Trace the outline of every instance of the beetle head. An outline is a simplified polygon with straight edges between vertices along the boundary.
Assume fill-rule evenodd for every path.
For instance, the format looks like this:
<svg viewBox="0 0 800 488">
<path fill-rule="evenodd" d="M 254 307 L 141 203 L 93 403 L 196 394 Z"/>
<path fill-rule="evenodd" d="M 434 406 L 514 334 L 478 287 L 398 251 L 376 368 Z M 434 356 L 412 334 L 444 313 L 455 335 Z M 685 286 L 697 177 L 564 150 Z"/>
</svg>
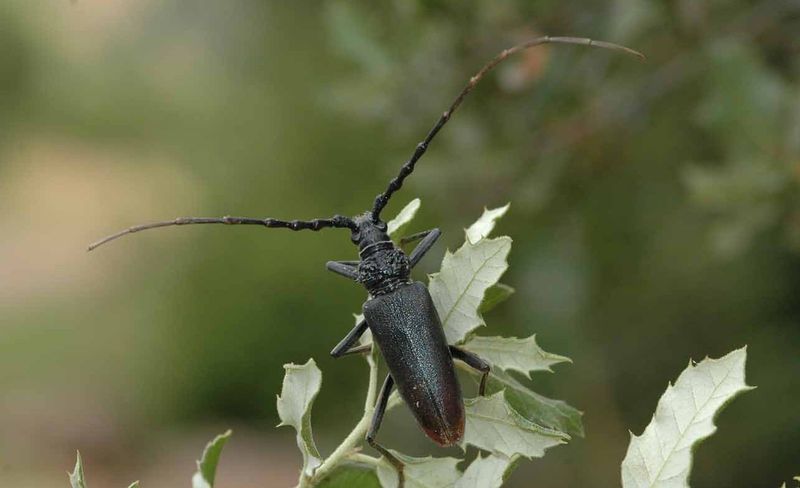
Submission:
<svg viewBox="0 0 800 488">
<path fill-rule="evenodd" d="M 351 239 L 353 243 L 358 245 L 360 250 L 378 242 L 389 241 L 390 239 L 387 233 L 387 224 L 380 220 L 374 222 L 371 211 L 357 216 L 353 220 L 356 225 L 351 234 Z"/>
</svg>

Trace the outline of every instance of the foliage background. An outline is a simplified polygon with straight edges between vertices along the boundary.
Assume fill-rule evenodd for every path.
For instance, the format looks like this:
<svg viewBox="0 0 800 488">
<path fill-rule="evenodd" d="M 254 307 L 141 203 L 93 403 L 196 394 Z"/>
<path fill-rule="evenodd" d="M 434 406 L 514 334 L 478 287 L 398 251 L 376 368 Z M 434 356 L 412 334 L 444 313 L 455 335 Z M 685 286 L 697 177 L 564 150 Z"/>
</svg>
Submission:
<svg viewBox="0 0 800 488">
<path fill-rule="evenodd" d="M 800 351 L 800 210 L 797 193 L 800 169 L 800 5 L 795 1 L 578 1 L 398 0 L 379 5 L 368 2 L 124 0 L 5 1 L 0 4 L 0 396 L 0 486 L 61 487 L 80 447 L 93 486 L 121 486 L 138 477 L 144 486 L 175 486 L 186 481 L 204 441 L 231 425 L 235 431 L 219 469 L 219 486 L 287 486 L 295 480 L 299 460 L 289 430 L 274 430 L 283 363 L 315 357 L 326 375 L 314 417 L 321 450 L 331 447 L 359 416 L 366 373 L 360 361 L 332 360 L 326 353 L 347 331 L 365 293 L 323 269 L 326 259 L 352 259 L 355 251 L 344 232 L 303 233 L 227 228 L 185 228 L 139 235 L 87 256 L 85 244 L 122 226 L 174 216 L 235 214 L 301 218 L 361 212 L 393 174 L 471 73 L 503 46 L 540 34 L 589 36 L 628 44 L 649 54 L 645 65 L 604 52 L 562 46 L 531 51 L 489 77 L 444 132 L 388 213 L 418 195 L 424 199 L 416 230 L 440 225 L 445 234 L 425 264 L 429 272 L 486 205 L 514 204 L 498 230 L 515 238 L 507 281 L 518 293 L 488 319 L 497 334 L 537 337 L 543 348 L 572 357 L 575 363 L 535 379 L 538 389 L 584 410 L 587 437 L 520 467 L 510 486 L 615 486 L 630 430 L 641 432 L 664 388 L 692 357 L 716 356 L 749 343 L 748 381 L 760 389 L 734 403 L 719 419 L 720 431 L 697 452 L 694 486 L 776 486 L 798 471 Z M 380 437 L 407 452 L 441 454 L 412 426 L 411 416 L 398 411 L 389 416 Z"/>
</svg>

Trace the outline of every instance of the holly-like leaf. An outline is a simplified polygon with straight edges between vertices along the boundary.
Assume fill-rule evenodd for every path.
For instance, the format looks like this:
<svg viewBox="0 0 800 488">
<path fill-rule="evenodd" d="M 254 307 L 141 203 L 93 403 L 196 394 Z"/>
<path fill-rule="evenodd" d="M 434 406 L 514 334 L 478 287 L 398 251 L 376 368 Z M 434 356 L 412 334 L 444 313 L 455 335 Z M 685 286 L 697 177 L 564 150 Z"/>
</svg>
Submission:
<svg viewBox="0 0 800 488">
<path fill-rule="evenodd" d="M 641 436 L 632 435 L 628 450 L 621 467 L 623 488 L 662 487 L 688 487 L 688 479 L 692 462 L 692 449 L 697 443 L 713 434 L 717 428 L 712 421 L 722 407 L 739 394 L 753 388 L 745 384 L 746 347 L 735 351 L 719 359 L 706 359 L 696 364 L 690 363 L 678 378 L 674 385 L 669 385 L 659 401 L 653 418 Z"/>
<path fill-rule="evenodd" d="M 80 452 L 77 452 L 76 464 L 72 473 L 68 473 L 70 481 L 72 488 L 86 488 L 86 485 Z"/>
<path fill-rule="evenodd" d="M 501 488 L 506 476 L 513 467 L 515 461 L 506 457 L 494 454 L 491 454 L 485 457 L 478 456 L 467 468 L 460 479 L 455 483 L 455 488 Z"/>
<path fill-rule="evenodd" d="M 480 218 L 468 228 L 466 230 L 466 237 L 468 242 L 475 243 L 484 238 L 488 237 L 495 225 L 497 220 L 507 212 L 510 206 L 510 203 L 502 207 L 496 208 L 491 210 L 484 208 L 484 211 Z"/>
<path fill-rule="evenodd" d="M 468 241 L 454 253 L 447 252 L 444 257 L 440 272 L 430 275 L 429 290 L 443 325 L 449 344 L 460 343 L 472 330 L 486 324 L 478 310 L 487 289 L 496 284 L 508 267 L 507 258 L 512 242 L 509 237 L 504 236 L 490 239 L 484 238 L 474 244 Z"/>
<path fill-rule="evenodd" d="M 387 223 L 387 234 L 391 237 L 400 236 L 413 219 L 416 213 L 421 206 L 421 202 L 419 198 L 416 198 L 410 202 L 398 213 L 396 217 Z"/>
<path fill-rule="evenodd" d="M 297 432 L 297 444 L 303 456 L 303 474 L 311 477 L 315 468 L 321 464 L 322 458 L 314 442 L 310 419 L 313 402 L 321 387 L 322 375 L 313 358 L 303 365 L 288 364 L 284 365 L 285 373 L 281 394 L 277 400 L 278 413 L 281 420 L 280 426 L 288 425 L 294 427 Z"/>
<path fill-rule="evenodd" d="M 516 455 L 530 458 L 543 456 L 546 449 L 565 443 L 571 438 L 567 434 L 532 423 L 515 411 L 506 400 L 502 392 L 498 392 L 490 396 L 465 400 L 466 420 L 465 436 L 461 447 L 469 444 L 487 451 L 510 458 Z"/>
<path fill-rule="evenodd" d="M 549 398 L 535 392 L 508 373 L 496 368 L 490 373 L 486 388 L 487 394 L 493 394 L 504 390 L 506 400 L 516 412 L 532 423 L 563 432 L 571 436 L 584 437 L 584 431 L 582 421 L 582 412 L 563 401 Z"/>
<path fill-rule="evenodd" d="M 484 297 L 479 307 L 479 313 L 483 314 L 491 310 L 501 303 L 508 299 L 515 291 L 513 287 L 501 283 L 497 283 L 485 291 Z"/>
<path fill-rule="evenodd" d="M 431 457 L 419 458 L 412 457 L 390 450 L 404 465 L 405 488 L 448 488 L 453 486 L 460 477 L 461 472 L 455 467 L 460 460 L 455 458 L 435 458 Z M 382 457 L 377 468 L 377 473 L 383 488 L 397 488 L 399 484 L 398 474 L 394 467 Z"/>
<path fill-rule="evenodd" d="M 517 371 L 527 376 L 534 371 L 552 371 L 550 366 L 563 362 L 572 362 L 569 358 L 544 351 L 536 342 L 534 334 L 529 337 L 522 339 L 514 338 L 473 336 L 464 344 L 464 348 L 477 354 L 490 363 L 493 368 Z"/>
<path fill-rule="evenodd" d="M 209 442 L 204 450 L 201 459 L 197 461 L 197 471 L 192 478 L 192 488 L 213 488 L 218 464 L 222 450 L 231 435 L 231 431 L 229 430 L 223 434 L 219 435 Z"/>
<path fill-rule="evenodd" d="M 334 470 L 331 474 L 314 486 L 317 488 L 381 488 L 377 475 L 374 469 L 359 464 L 351 463 L 347 463 Z"/>
</svg>

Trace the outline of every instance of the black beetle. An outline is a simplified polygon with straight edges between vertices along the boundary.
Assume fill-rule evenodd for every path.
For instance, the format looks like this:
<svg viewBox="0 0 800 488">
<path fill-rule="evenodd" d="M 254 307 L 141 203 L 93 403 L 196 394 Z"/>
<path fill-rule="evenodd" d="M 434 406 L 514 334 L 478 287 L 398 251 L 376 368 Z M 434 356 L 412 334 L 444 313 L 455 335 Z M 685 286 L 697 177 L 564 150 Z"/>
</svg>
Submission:
<svg viewBox="0 0 800 488">
<path fill-rule="evenodd" d="M 531 40 L 502 51 L 473 76 L 433 127 L 383 193 L 377 195 L 372 209 L 353 218 L 337 215 L 331 218 L 305 221 L 235 217 L 209 218 L 189 217 L 131 227 L 90 245 L 89 250 L 127 234 L 158 227 L 193 224 L 244 224 L 317 231 L 324 228 L 345 228 L 351 230 L 351 241 L 359 247 L 359 261 L 329 261 L 327 269 L 362 284 L 370 294 L 363 306 L 365 319 L 356 325 L 330 353 L 335 357 L 366 351 L 370 346 L 354 347 L 363 333 L 369 328 L 387 364 L 389 371 L 378 399 L 373 418 L 366 440 L 398 468 L 402 484 L 402 463 L 374 440 L 394 384 L 427 436 L 441 446 L 450 446 L 459 442 L 464 434 L 465 415 L 460 386 L 454 370 L 453 359 L 459 359 L 482 373 L 479 391 L 483 396 L 490 365 L 476 355 L 447 343 L 440 319 L 425 284 L 411 280 L 410 272 L 441 235 L 437 228 L 401 239 L 402 244 L 422 240 L 409 255 L 393 243 L 387 234 L 387 225 L 380 217 L 381 212 L 426 151 L 430 143 L 469 93 L 488 71 L 516 52 L 546 43 L 576 44 L 618 50 L 643 58 L 642 54 L 620 45 L 584 38 L 547 37 Z"/>
</svg>

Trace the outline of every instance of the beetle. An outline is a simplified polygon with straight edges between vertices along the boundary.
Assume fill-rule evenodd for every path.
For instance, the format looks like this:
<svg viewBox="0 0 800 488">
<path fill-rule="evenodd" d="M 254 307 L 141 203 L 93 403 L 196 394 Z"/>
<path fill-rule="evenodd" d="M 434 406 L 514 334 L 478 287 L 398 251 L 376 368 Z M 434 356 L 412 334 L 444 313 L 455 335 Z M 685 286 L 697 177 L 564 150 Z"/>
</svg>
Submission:
<svg viewBox="0 0 800 488">
<path fill-rule="evenodd" d="M 484 395 L 490 365 L 478 356 L 457 346 L 448 344 L 438 315 L 426 285 L 411 279 L 411 272 L 442 234 L 438 227 L 400 239 L 401 245 L 420 241 L 408 255 L 388 237 L 386 222 L 381 219 L 381 213 L 395 192 L 399 190 L 433 140 L 465 98 L 486 74 L 511 55 L 526 49 L 545 44 L 572 44 L 597 47 L 624 52 L 645 59 L 641 53 L 620 45 L 584 38 L 546 36 L 527 41 L 502 51 L 473 76 L 402 166 L 399 173 L 375 199 L 371 209 L 353 218 L 339 215 L 328 218 L 308 220 L 287 220 L 225 216 L 220 218 L 185 217 L 131 227 L 91 244 L 89 250 L 128 234 L 160 227 L 197 224 L 256 225 L 272 228 L 286 228 L 294 231 L 333 228 L 350 229 L 352 242 L 359 248 L 357 261 L 328 261 L 326 269 L 363 285 L 369 294 L 363 306 L 364 318 L 330 351 L 334 358 L 368 351 L 372 346 L 356 346 L 360 337 L 369 329 L 389 369 L 378 398 L 366 441 L 397 468 L 401 484 L 403 477 L 403 464 L 375 439 L 392 390 L 395 386 L 426 435 L 440 446 L 452 446 L 464 438 L 465 412 L 459 383 L 454 370 L 454 360 L 460 360 L 481 373 L 479 394 Z"/>
</svg>

